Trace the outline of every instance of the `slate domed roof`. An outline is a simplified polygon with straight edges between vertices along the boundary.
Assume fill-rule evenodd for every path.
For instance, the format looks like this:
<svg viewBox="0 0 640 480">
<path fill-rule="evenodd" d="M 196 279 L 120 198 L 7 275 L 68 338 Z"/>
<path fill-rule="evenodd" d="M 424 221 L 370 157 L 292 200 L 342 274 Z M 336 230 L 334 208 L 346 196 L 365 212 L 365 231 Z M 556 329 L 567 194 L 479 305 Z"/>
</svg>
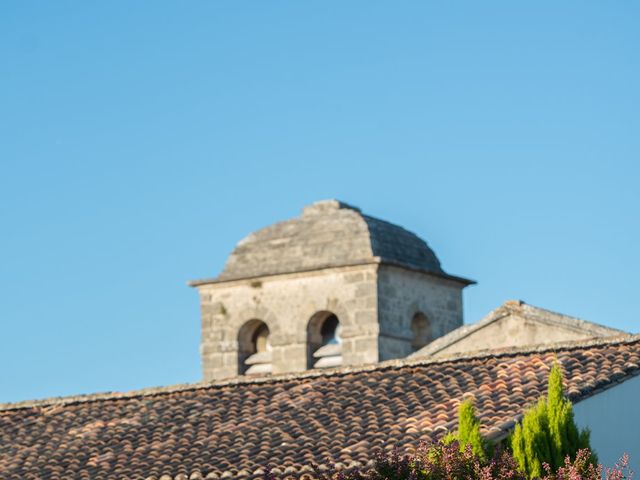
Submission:
<svg viewBox="0 0 640 480">
<path fill-rule="evenodd" d="M 390 263 L 446 277 L 435 254 L 421 238 L 397 225 L 365 215 L 357 208 L 335 200 L 327 200 L 318 202 L 304 208 L 301 216 L 266 227 L 251 234 L 239 242 L 230 256 L 222 273 L 217 279 L 219 281 L 312 270 L 323 268 L 378 262 Z"/>
</svg>

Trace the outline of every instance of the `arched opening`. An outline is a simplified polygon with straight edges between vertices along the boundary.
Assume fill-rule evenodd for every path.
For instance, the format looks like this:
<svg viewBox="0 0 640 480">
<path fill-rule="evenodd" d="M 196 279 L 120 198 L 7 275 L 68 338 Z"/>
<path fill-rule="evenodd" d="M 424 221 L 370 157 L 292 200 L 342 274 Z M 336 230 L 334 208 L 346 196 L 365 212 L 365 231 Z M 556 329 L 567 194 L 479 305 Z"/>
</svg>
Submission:
<svg viewBox="0 0 640 480">
<path fill-rule="evenodd" d="M 254 375 L 271 373 L 272 369 L 271 362 L 271 355 L 270 332 L 268 326 L 261 320 L 254 319 L 245 323 L 239 332 L 238 339 L 238 358 L 239 374 Z"/>
<path fill-rule="evenodd" d="M 342 350 L 341 327 L 339 319 L 334 313 L 327 311 L 322 311 L 313 315 L 308 324 L 308 368 L 326 368 L 342 365 Z"/>
<path fill-rule="evenodd" d="M 411 342 L 412 351 L 415 352 L 422 348 L 432 341 L 431 325 L 426 315 L 421 312 L 416 312 L 413 317 L 411 322 L 412 338 L 412 344 Z"/>
</svg>

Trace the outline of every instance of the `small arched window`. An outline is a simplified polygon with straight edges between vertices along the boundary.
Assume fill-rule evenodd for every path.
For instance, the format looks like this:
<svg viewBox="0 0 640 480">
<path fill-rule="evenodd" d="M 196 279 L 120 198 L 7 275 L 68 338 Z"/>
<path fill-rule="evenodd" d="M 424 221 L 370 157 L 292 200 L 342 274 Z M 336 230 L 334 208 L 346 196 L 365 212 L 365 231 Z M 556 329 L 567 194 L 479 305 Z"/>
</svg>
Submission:
<svg viewBox="0 0 640 480">
<path fill-rule="evenodd" d="M 415 352 L 425 346 L 432 341 L 431 325 L 426 315 L 421 312 L 416 312 L 413 317 L 411 322 L 412 338 L 412 344 L 411 342 L 412 351 Z"/>
<path fill-rule="evenodd" d="M 323 311 L 315 314 L 309 322 L 308 331 L 308 359 L 309 368 L 326 368 L 342 365 L 342 349 L 341 328 L 339 320 L 337 316 L 331 312 Z"/>
<path fill-rule="evenodd" d="M 253 320 L 247 321 L 240 330 L 238 338 L 239 350 L 239 373 L 247 375 L 267 374 L 272 372 L 271 355 L 270 332 L 268 326 L 260 320 Z"/>
</svg>

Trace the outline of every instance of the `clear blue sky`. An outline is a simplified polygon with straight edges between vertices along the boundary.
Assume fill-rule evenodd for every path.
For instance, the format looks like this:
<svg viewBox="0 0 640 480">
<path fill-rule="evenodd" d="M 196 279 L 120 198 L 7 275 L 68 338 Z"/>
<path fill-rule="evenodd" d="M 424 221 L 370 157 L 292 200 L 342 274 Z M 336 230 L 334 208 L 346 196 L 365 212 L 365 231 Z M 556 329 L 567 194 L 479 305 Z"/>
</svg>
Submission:
<svg viewBox="0 0 640 480">
<path fill-rule="evenodd" d="M 640 191 L 640 5 L 630 1 L 378 2 L 369 0 L 342 2 L 5 1 L 0 7 L 0 237 L 0 402 L 196 381 L 200 379 L 198 297 L 187 280 L 217 275 L 236 242 L 255 229 L 296 215 L 306 203 L 334 197 L 360 206 L 365 212 L 403 225 L 428 240 L 448 272 L 479 281 L 465 293 L 465 321 L 474 322 L 507 299 L 523 299 L 529 303 L 631 331 L 639 331 Z"/>
</svg>

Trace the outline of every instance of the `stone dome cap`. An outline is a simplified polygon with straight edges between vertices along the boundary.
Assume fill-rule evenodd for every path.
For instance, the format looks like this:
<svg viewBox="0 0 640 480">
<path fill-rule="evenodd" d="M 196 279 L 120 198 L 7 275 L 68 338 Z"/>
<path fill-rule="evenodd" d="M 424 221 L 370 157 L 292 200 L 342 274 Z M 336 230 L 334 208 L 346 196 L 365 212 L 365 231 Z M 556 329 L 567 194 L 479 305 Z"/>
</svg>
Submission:
<svg viewBox="0 0 640 480">
<path fill-rule="evenodd" d="M 250 234 L 238 243 L 228 260 L 222 273 L 213 281 L 224 281 L 369 263 L 389 263 L 469 283 L 466 279 L 449 276 L 443 271 L 435 254 L 421 238 L 399 226 L 364 214 L 357 208 L 336 200 L 326 200 L 304 207 L 301 216 L 274 224 Z"/>
</svg>

